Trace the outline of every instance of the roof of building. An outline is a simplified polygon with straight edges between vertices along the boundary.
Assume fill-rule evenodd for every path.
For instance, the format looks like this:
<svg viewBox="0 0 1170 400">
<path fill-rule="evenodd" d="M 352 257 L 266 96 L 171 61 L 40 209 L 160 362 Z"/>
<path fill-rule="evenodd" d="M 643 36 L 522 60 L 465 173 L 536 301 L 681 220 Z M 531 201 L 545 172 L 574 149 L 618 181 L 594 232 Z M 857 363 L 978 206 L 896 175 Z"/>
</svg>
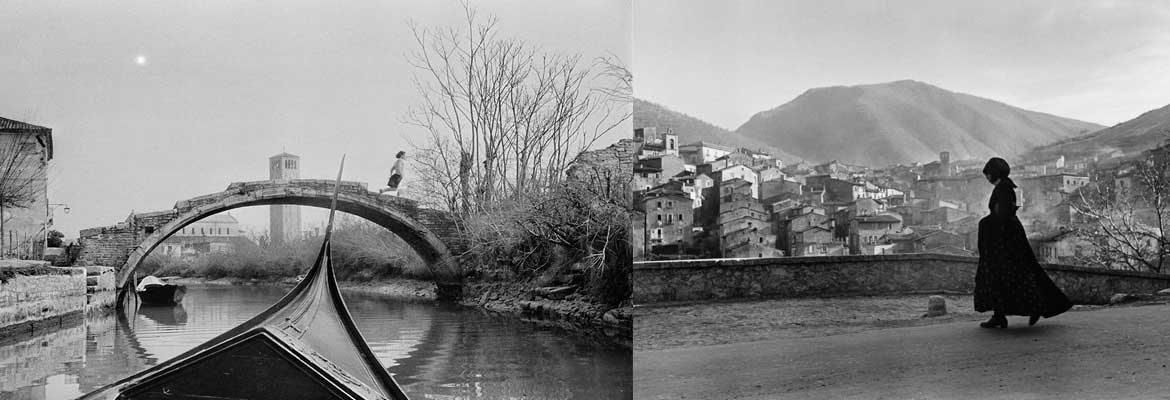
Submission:
<svg viewBox="0 0 1170 400">
<path fill-rule="evenodd" d="M 197 221 L 194 223 L 238 223 L 238 220 L 228 212 L 223 212 L 208 216 Z"/>
<path fill-rule="evenodd" d="M 731 146 L 701 141 L 697 141 L 699 142 L 695 142 L 682 145 L 679 147 L 705 147 L 722 150 L 730 152 L 735 150 L 737 148 Z"/>
<path fill-rule="evenodd" d="M 44 127 L 0 117 L 0 132 L 5 133 L 37 133 L 50 132 L 52 129 Z"/>
<path fill-rule="evenodd" d="M 741 178 L 734 178 L 732 179 L 723 181 L 721 186 L 740 186 L 738 185 L 750 186 L 752 183 L 748 181 Z"/>
<path fill-rule="evenodd" d="M 649 142 L 644 142 L 642 149 L 647 150 L 654 151 L 665 150 L 665 143 L 659 140 L 655 141 Z"/>
<path fill-rule="evenodd" d="M 270 157 L 270 161 L 271 159 L 282 158 L 292 158 L 299 159 L 299 156 L 294 155 L 286 152 L 281 152 L 283 153 L 280 153 Z"/>
<path fill-rule="evenodd" d="M 886 214 L 878 214 L 880 215 L 868 216 L 860 216 L 853 218 L 860 223 L 898 223 L 902 222 L 902 220 L 892 215 Z"/>
<path fill-rule="evenodd" d="M 639 193 L 640 198 L 635 201 L 640 202 L 644 202 L 653 199 L 669 197 L 676 197 L 688 201 L 692 200 L 689 194 L 682 190 L 682 183 L 677 181 L 670 181 Z"/>
<path fill-rule="evenodd" d="M 792 200 L 794 201 L 801 198 L 801 195 L 799 194 L 788 192 L 784 192 L 779 194 L 768 197 L 761 200 L 761 203 L 769 204 L 770 203 L 772 204 L 788 200 Z"/>
<path fill-rule="evenodd" d="M 718 170 L 720 172 L 739 167 L 743 169 L 744 169 L 755 172 L 755 171 L 751 169 L 752 168 L 742 164 L 731 164 L 733 165 L 728 165 Z"/>
<path fill-rule="evenodd" d="M 1058 241 L 1064 238 L 1069 235 L 1074 233 L 1074 231 L 1067 229 L 1058 229 L 1058 230 L 1042 233 L 1031 239 L 1041 242 L 1053 242 Z"/>
<path fill-rule="evenodd" d="M 890 241 L 915 241 L 922 240 L 928 237 L 942 234 L 946 234 L 954 236 L 960 236 L 960 235 L 939 229 L 926 229 L 920 228 L 915 230 L 910 230 L 909 232 L 895 233 L 888 233 L 882 237 Z"/>
<path fill-rule="evenodd" d="M 792 230 L 792 232 L 797 233 L 804 233 L 811 230 L 817 229 L 827 231 L 831 230 L 827 227 L 820 224 L 816 225 L 801 227 Z"/>
<path fill-rule="evenodd" d="M 23 134 L 33 134 L 37 135 L 37 139 L 45 147 L 47 154 L 47 158 L 52 160 L 54 153 L 52 134 L 52 129 L 23 122 L 8 119 L 0 117 L 0 133 Z"/>
</svg>

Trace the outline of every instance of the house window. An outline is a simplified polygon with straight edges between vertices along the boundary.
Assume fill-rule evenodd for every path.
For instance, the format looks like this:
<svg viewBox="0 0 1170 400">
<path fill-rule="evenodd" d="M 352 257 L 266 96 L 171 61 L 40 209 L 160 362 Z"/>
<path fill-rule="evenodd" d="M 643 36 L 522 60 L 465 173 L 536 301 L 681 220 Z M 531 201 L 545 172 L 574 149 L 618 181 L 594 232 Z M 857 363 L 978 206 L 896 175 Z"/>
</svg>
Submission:
<svg viewBox="0 0 1170 400">
<path fill-rule="evenodd" d="M 667 223 L 669 224 L 673 223 L 673 214 L 668 214 L 667 217 Z"/>
<path fill-rule="evenodd" d="M 662 203 L 663 202 L 659 201 L 655 203 L 657 208 L 661 208 L 662 207 Z"/>
<path fill-rule="evenodd" d="M 656 218 L 657 216 L 657 221 L 660 222 L 662 221 L 661 215 L 657 215 Z"/>
</svg>

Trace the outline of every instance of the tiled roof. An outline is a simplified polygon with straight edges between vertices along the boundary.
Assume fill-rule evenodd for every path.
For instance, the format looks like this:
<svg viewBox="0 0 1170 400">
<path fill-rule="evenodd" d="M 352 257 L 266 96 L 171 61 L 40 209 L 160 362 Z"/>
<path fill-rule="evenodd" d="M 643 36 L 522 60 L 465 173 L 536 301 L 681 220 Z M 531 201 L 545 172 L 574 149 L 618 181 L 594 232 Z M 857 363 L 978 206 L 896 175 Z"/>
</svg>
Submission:
<svg viewBox="0 0 1170 400">
<path fill-rule="evenodd" d="M 9 133 L 47 132 L 52 130 L 49 128 L 43 127 L 0 117 L 0 132 Z"/>
<path fill-rule="evenodd" d="M 878 215 L 874 216 L 860 216 L 855 219 L 859 222 L 866 222 L 889 223 L 896 223 L 903 222 L 896 217 L 889 215 Z"/>
<path fill-rule="evenodd" d="M 818 224 L 818 225 L 799 227 L 791 230 L 795 233 L 803 233 L 812 230 L 817 229 L 831 232 L 830 228 Z"/>
</svg>

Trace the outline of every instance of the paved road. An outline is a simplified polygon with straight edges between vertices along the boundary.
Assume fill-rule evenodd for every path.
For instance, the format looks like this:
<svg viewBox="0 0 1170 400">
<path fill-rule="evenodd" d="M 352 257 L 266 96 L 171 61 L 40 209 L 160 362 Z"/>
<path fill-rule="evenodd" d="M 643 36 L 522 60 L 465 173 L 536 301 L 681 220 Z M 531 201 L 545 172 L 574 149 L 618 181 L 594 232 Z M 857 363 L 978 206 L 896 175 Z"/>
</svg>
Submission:
<svg viewBox="0 0 1170 400">
<path fill-rule="evenodd" d="M 1046 399 L 1170 399 L 1170 305 L 1151 305 L 1138 307 L 1117 307 L 1066 313 L 1028 328 L 1024 317 L 1011 317 L 1008 330 L 987 330 L 968 322 L 879 330 L 833 336 L 778 340 L 634 352 L 634 391 L 637 399 L 808 399 L 853 398 L 876 399 L 968 399 L 997 398 Z"/>
</svg>

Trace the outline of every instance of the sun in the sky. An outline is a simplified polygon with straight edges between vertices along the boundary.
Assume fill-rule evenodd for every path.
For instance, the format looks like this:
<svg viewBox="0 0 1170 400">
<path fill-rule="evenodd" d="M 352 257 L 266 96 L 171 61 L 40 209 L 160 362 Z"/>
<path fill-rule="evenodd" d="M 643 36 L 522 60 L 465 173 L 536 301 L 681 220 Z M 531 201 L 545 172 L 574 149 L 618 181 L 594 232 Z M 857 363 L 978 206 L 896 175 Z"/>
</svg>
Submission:
<svg viewBox="0 0 1170 400">
<path fill-rule="evenodd" d="M 139 66 L 145 66 L 147 62 L 147 59 L 145 55 L 137 55 L 135 59 L 135 63 Z"/>
</svg>

